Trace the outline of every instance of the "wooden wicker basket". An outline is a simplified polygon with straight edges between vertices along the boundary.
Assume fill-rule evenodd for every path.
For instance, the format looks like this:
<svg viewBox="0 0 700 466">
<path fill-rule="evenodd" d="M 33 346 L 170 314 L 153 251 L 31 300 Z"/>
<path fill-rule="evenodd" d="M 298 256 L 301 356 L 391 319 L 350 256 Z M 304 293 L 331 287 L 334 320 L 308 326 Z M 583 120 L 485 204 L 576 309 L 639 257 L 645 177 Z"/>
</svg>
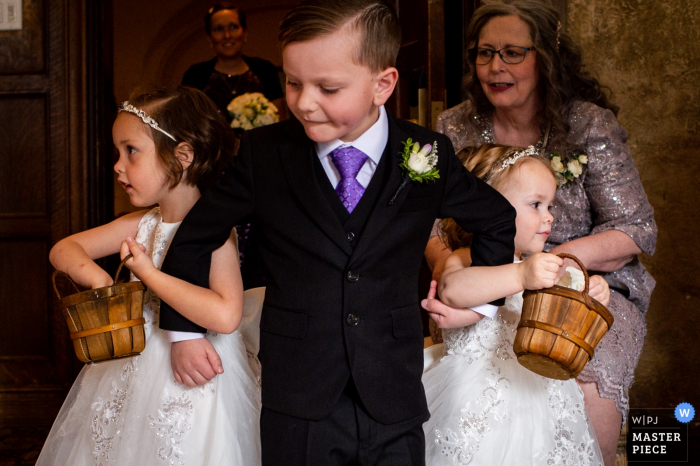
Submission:
<svg viewBox="0 0 700 466">
<path fill-rule="evenodd" d="M 559 254 L 559 257 L 572 259 L 580 266 L 585 278 L 585 287 L 582 292 L 556 285 L 550 288 L 536 291 L 524 291 L 523 296 L 523 308 L 513 347 L 519 363 L 530 370 L 545 377 L 564 380 L 575 377 L 581 372 L 589 359 L 593 357 L 595 348 L 613 323 L 614 319 L 611 313 L 601 304 L 589 296 L 589 276 L 584 266 L 575 256 L 567 254 Z"/>
<path fill-rule="evenodd" d="M 145 286 L 139 281 L 117 284 L 117 280 L 124 264 L 132 255 L 128 255 L 120 264 L 115 275 L 114 285 L 80 292 L 77 286 L 68 275 L 60 271 L 55 271 L 52 276 L 54 289 L 59 299 L 59 304 L 66 319 L 76 355 L 82 361 L 86 363 L 136 355 L 145 349 L 145 339 L 143 311 L 143 295 Z M 59 275 L 67 278 L 77 293 L 62 298 L 56 285 L 56 279 Z"/>
</svg>

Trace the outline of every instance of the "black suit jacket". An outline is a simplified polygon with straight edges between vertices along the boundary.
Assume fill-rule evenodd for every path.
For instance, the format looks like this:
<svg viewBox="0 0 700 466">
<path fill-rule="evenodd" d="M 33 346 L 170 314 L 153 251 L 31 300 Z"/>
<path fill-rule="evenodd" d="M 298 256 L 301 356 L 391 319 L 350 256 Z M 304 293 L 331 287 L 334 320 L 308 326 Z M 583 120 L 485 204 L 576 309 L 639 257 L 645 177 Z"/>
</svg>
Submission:
<svg viewBox="0 0 700 466">
<path fill-rule="evenodd" d="M 262 365 L 262 404 L 269 409 L 301 418 L 319 420 L 330 412 L 351 376 L 364 406 L 377 422 L 390 424 L 428 413 L 421 378 L 423 366 L 423 340 L 418 283 L 419 267 L 435 218 L 452 217 L 466 230 L 474 233 L 472 249 L 473 265 L 498 265 L 512 262 L 515 212 L 506 199 L 462 167 L 447 137 L 389 116 L 389 141 L 383 156 L 388 163 L 384 186 L 362 231 L 350 243 L 347 234 L 321 190 L 314 169 L 315 149 L 298 121 L 292 120 L 246 132 L 238 155 L 224 177 L 201 198 L 186 217 L 173 240 L 162 267 L 164 272 L 207 287 L 211 252 L 226 241 L 232 226 L 253 219 L 259 227 L 260 241 L 269 280 L 261 320 L 260 358 Z M 401 160 L 402 142 L 410 138 L 423 144 L 437 141 L 439 178 L 436 182 L 410 182 L 391 205 L 388 203 L 402 181 Z M 203 331 L 162 303 L 160 328 L 184 331 Z M 360 318 L 358 325 L 351 325 L 350 313 Z"/>
</svg>

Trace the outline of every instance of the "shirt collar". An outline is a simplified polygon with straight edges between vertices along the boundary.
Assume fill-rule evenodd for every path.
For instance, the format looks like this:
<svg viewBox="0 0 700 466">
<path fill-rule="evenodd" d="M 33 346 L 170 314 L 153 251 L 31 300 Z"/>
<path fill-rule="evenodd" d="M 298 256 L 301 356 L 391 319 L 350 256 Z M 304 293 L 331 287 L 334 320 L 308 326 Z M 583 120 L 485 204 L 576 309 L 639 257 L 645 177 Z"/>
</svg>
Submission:
<svg viewBox="0 0 700 466">
<path fill-rule="evenodd" d="M 384 106 L 379 107 L 380 112 L 378 120 L 356 140 L 351 142 L 344 142 L 338 139 L 331 141 L 322 143 L 314 142 L 315 148 L 320 160 L 329 155 L 332 151 L 341 146 L 352 146 L 366 154 L 375 164 L 378 164 L 386 146 L 389 134 L 388 119 Z"/>
</svg>

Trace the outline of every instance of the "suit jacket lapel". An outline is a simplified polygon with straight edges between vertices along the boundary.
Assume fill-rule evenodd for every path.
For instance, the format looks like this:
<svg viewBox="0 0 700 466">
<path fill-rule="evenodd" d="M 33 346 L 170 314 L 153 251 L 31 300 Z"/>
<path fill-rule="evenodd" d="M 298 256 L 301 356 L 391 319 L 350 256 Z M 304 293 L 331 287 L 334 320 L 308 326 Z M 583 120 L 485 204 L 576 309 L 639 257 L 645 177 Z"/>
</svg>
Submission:
<svg viewBox="0 0 700 466">
<path fill-rule="evenodd" d="M 402 161 L 403 141 L 411 137 L 396 124 L 392 115 L 387 110 L 387 115 L 389 119 L 389 138 L 388 147 L 382 156 L 390 158 L 386 161 L 390 164 L 386 168 L 389 172 L 388 180 L 383 189 L 366 224 L 358 243 L 353 252 L 352 257 L 359 257 L 373 242 L 376 237 L 394 217 L 398 213 L 410 190 L 410 183 L 402 189 L 392 204 L 389 206 L 389 201 L 395 194 L 403 179 L 403 172 L 399 166 Z"/>
<path fill-rule="evenodd" d="M 313 144 L 307 137 L 300 137 L 296 133 L 293 142 L 281 145 L 278 151 L 285 176 L 287 181 L 311 219 L 326 235 L 348 255 L 352 254 L 352 247 L 348 242 L 346 234 L 331 207 L 327 202 L 316 178 L 313 157 L 317 157 Z"/>
</svg>

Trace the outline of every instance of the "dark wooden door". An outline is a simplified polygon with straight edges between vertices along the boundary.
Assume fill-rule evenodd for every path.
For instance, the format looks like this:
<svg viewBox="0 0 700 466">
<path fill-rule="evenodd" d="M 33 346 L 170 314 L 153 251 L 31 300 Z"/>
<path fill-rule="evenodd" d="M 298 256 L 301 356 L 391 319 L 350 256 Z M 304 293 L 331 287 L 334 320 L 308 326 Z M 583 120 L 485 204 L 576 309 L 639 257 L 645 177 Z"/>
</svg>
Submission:
<svg viewBox="0 0 700 466">
<path fill-rule="evenodd" d="M 387 104 L 388 108 L 400 118 L 413 120 L 424 126 L 433 128 L 435 118 L 444 108 L 445 97 L 444 40 L 444 13 L 443 0 L 432 1 L 420 0 L 397 0 L 396 4 L 401 23 L 402 35 L 402 43 L 397 62 L 399 73 L 399 81 L 393 96 Z"/>
<path fill-rule="evenodd" d="M 105 221 L 111 209 L 111 177 L 107 171 L 111 164 L 111 137 L 107 139 L 111 86 L 111 45 L 103 42 L 105 18 L 102 11 L 111 12 L 111 3 L 85 0 L 24 0 L 23 5 L 23 30 L 0 32 L 0 423 L 7 425 L 31 425 L 51 423 L 79 367 L 69 342 L 65 322 L 56 308 L 50 278 L 52 270 L 47 253 L 54 243 L 69 234 Z"/>
</svg>

